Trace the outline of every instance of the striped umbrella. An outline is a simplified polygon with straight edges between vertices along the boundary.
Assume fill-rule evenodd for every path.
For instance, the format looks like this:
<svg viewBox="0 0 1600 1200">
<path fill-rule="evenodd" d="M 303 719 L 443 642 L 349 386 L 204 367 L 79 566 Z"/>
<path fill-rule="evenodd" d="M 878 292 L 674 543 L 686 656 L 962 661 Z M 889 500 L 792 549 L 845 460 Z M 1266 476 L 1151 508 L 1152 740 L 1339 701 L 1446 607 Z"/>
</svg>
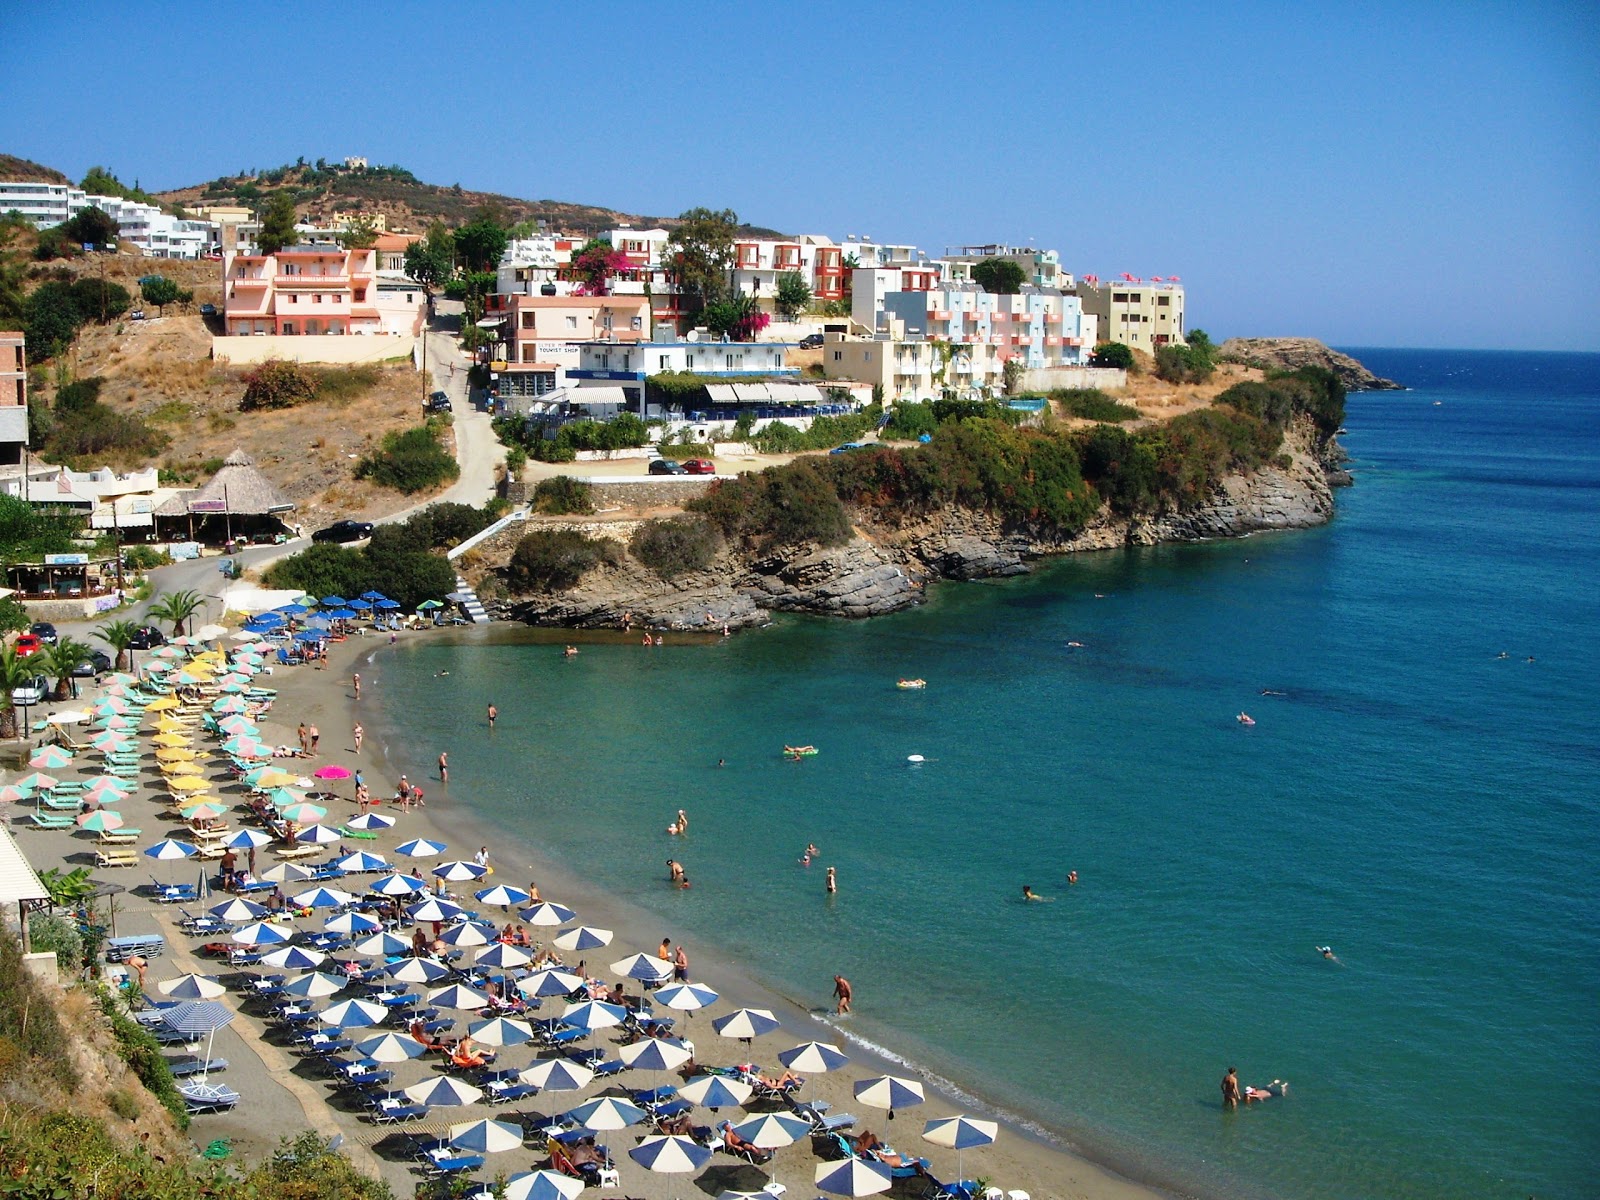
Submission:
<svg viewBox="0 0 1600 1200">
<path fill-rule="evenodd" d="M 617 1055 L 629 1067 L 643 1071 L 661 1072 L 674 1070 L 692 1057 L 690 1051 L 679 1041 L 655 1038 L 646 1038 L 621 1047 Z"/>
<path fill-rule="evenodd" d="M 156 986 L 160 992 L 177 1000 L 210 1000 L 224 994 L 226 989 L 212 977 L 190 973 L 171 979 L 159 982 Z"/>
<path fill-rule="evenodd" d="M 530 897 L 529 893 L 522 889 L 505 884 L 474 892 L 474 898 L 482 903 L 506 907 L 526 902 Z"/>
<path fill-rule="evenodd" d="M 449 1142 L 452 1147 L 463 1152 L 481 1154 L 502 1152 L 522 1148 L 525 1136 L 521 1126 L 499 1121 L 485 1119 L 451 1125 L 448 1134 Z"/>
<path fill-rule="evenodd" d="M 513 969 L 527 965 L 533 958 L 531 951 L 516 946 L 497 942 L 477 952 L 474 962 L 480 965 L 504 969 Z"/>
<path fill-rule="evenodd" d="M 619 974 L 647 983 L 662 982 L 671 978 L 673 974 L 672 964 L 658 957 L 642 953 L 637 953 L 611 964 L 611 970 Z"/>
<path fill-rule="evenodd" d="M 560 1019 L 561 1023 L 577 1028 L 591 1031 L 620 1025 L 627 1019 L 627 1010 L 620 1006 L 598 1001 L 586 1001 L 568 1006 Z"/>
<path fill-rule="evenodd" d="M 280 814 L 284 820 L 301 824 L 318 822 L 327 815 L 328 810 L 324 807 L 307 802 L 302 802 L 289 805 L 280 810 Z"/>
<path fill-rule="evenodd" d="M 684 983 L 663 987 L 657 994 L 657 999 L 668 1007 L 678 1010 L 691 1012 L 714 1004 L 719 998 L 719 994 L 708 986 L 691 983 Z"/>
<path fill-rule="evenodd" d="M 699 1170 L 714 1156 L 711 1150 L 701 1146 L 690 1138 L 676 1135 L 657 1135 L 645 1138 L 637 1147 L 629 1150 L 630 1157 L 651 1171 L 662 1173 L 686 1173 Z"/>
<path fill-rule="evenodd" d="M 303 882 L 311 880 L 317 874 L 309 868 L 299 863 L 285 861 L 276 864 L 261 872 L 261 878 L 267 881 L 282 884 Z"/>
<path fill-rule="evenodd" d="M 533 1040 L 534 1036 L 531 1028 L 526 1022 L 512 1018 L 496 1017 L 470 1025 L 468 1032 L 473 1039 L 491 1046 L 506 1047 L 524 1044 Z"/>
<path fill-rule="evenodd" d="M 324 923 L 324 928 L 330 932 L 348 934 L 367 933 L 374 932 L 382 928 L 382 922 L 361 912 L 348 911 L 331 918 Z"/>
<path fill-rule="evenodd" d="M 583 951 L 603 947 L 611 942 L 613 935 L 611 930 L 585 926 L 579 926 L 563 932 L 553 939 L 553 944 L 561 949 L 571 951 Z"/>
<path fill-rule="evenodd" d="M 575 1061 L 564 1058 L 537 1058 L 518 1075 L 521 1081 L 533 1085 L 542 1091 L 581 1090 L 594 1080 L 594 1072 L 589 1068 Z"/>
<path fill-rule="evenodd" d="M 811 1122 L 788 1113 L 766 1113 L 752 1117 L 733 1127 L 733 1131 L 742 1139 L 762 1149 L 774 1150 L 783 1148 L 808 1135 L 812 1129 Z"/>
<path fill-rule="evenodd" d="M 364 812 L 346 823 L 347 828 L 363 831 L 379 831 L 393 827 L 397 823 L 394 818 L 374 812 Z"/>
<path fill-rule="evenodd" d="M 884 1167 L 850 1156 L 840 1161 L 817 1164 L 813 1181 L 820 1190 L 833 1194 L 854 1197 L 864 1196 L 888 1190 L 895 1181 Z"/>
<path fill-rule="evenodd" d="M 29 765 L 35 768 L 52 770 L 62 768 L 70 764 L 73 760 L 73 754 L 58 745 L 49 745 L 35 752 L 29 759 Z"/>
<path fill-rule="evenodd" d="M 678 1095 L 689 1102 L 714 1110 L 724 1107 L 738 1107 L 748 1102 L 753 1092 L 753 1086 L 735 1077 L 703 1075 L 694 1078 L 678 1089 Z"/>
<path fill-rule="evenodd" d="M 462 860 L 453 860 L 436 865 L 431 871 L 435 877 L 452 882 L 462 882 L 482 878 L 488 871 L 487 867 L 476 863 Z"/>
<path fill-rule="evenodd" d="M 715 1031 L 722 1036 L 747 1042 L 754 1038 L 781 1028 L 781 1024 L 769 1010 L 742 1008 L 713 1020 L 712 1024 Z"/>
<path fill-rule="evenodd" d="M 360 942 L 354 948 L 358 954 L 370 956 L 388 956 L 408 953 L 412 947 L 409 941 L 392 933 L 382 931 Z"/>
<path fill-rule="evenodd" d="M 436 899 L 430 899 L 406 908 L 407 915 L 415 922 L 440 922 L 451 921 L 462 915 L 464 910 L 449 902 Z"/>
<path fill-rule="evenodd" d="M 428 1052 L 428 1047 L 408 1035 L 404 1036 L 391 1032 L 368 1038 L 355 1044 L 355 1049 L 364 1056 L 378 1062 L 398 1062 L 417 1058 Z"/>
<path fill-rule="evenodd" d="M 233 932 L 230 938 L 236 943 L 247 946 L 268 945 L 279 945 L 289 942 L 294 935 L 293 930 L 283 926 L 262 922 L 245 926 Z"/>
<path fill-rule="evenodd" d="M 445 987 L 432 990 L 427 995 L 428 1002 L 433 1005 L 461 1009 L 474 1010 L 484 1008 L 490 1002 L 487 994 L 462 984 L 454 984 Z"/>
<path fill-rule="evenodd" d="M 369 890 L 375 893 L 386 896 L 402 896 L 411 895 L 427 889 L 427 882 L 419 877 L 396 874 L 371 883 Z"/>
<path fill-rule="evenodd" d="M 283 945 L 261 956 L 261 961 L 264 965 L 299 971 L 313 970 L 327 961 L 327 954 L 312 947 L 293 945 Z"/>
<path fill-rule="evenodd" d="M 434 960 L 420 957 L 409 957 L 400 962 L 388 965 L 384 969 L 384 973 L 401 982 L 410 983 L 432 984 L 440 980 L 448 978 L 453 974 L 451 969 Z M 395 938 L 402 943 L 402 950 L 410 949 L 410 945 L 401 939 Z M 366 943 L 356 948 L 361 951 Z"/>
<path fill-rule="evenodd" d="M 225 841 L 224 845 L 234 849 L 246 850 L 257 849 L 271 844 L 273 840 L 271 836 L 261 831 L 253 829 L 242 829 Z"/>
<path fill-rule="evenodd" d="M 0 802 L 15 802 L 31 798 L 33 794 L 32 790 L 14 785 L 7 785 L 0 788 Z M 105 802 L 97 798 L 97 802 Z"/>
<path fill-rule="evenodd" d="M 789 1070 L 811 1074 L 822 1073 L 839 1068 L 849 1061 L 848 1057 L 831 1043 L 808 1042 L 779 1053 L 778 1058 Z"/>
<path fill-rule="evenodd" d="M 525 996 L 536 997 L 550 997 L 570 995 L 583 987 L 584 981 L 579 975 L 556 968 L 548 968 L 518 981 L 517 987 Z"/>
<path fill-rule="evenodd" d="M 495 932 L 492 926 L 486 928 L 482 923 L 469 921 L 454 925 L 442 933 L 440 939 L 450 946 L 463 947 L 485 946 L 494 940 Z"/>
<path fill-rule="evenodd" d="M 891 1076 L 881 1076 L 856 1081 L 853 1090 L 856 1099 L 863 1104 L 886 1109 L 889 1121 L 894 1119 L 895 1109 L 908 1107 L 925 1102 L 925 1096 L 922 1084 L 918 1081 Z"/>
<path fill-rule="evenodd" d="M 403 843 L 396 847 L 395 853 L 411 857 L 431 857 L 443 853 L 447 848 L 446 844 L 419 838 Z"/>
<path fill-rule="evenodd" d="M 298 831 L 295 836 L 296 842 L 304 844 L 319 845 L 329 845 L 341 841 L 341 836 L 336 830 L 324 825 L 314 823 Z M 316 806 L 308 805 L 290 806 L 310 809 Z"/>
<path fill-rule="evenodd" d="M 77 826 L 81 829 L 93 832 L 104 832 L 113 831 L 127 823 L 122 816 L 112 811 L 104 809 L 98 809 L 79 816 L 76 820 Z"/>
<path fill-rule="evenodd" d="M 389 1010 L 382 1005 L 366 1001 L 353 999 L 341 1002 L 318 1014 L 319 1020 L 327 1025 L 339 1028 L 368 1027 L 380 1024 L 389 1016 Z"/>
<path fill-rule="evenodd" d="M 483 1095 L 482 1090 L 449 1076 L 443 1076 L 423 1081 L 404 1090 L 404 1094 L 416 1103 L 428 1106 L 463 1106 L 477 1102 Z"/>
<path fill-rule="evenodd" d="M 574 911 L 562 905 L 547 901 L 535 904 L 527 908 L 519 910 L 519 916 L 529 924 L 544 926 L 558 926 L 574 919 L 576 915 Z"/>
<path fill-rule="evenodd" d="M 219 920 L 230 923 L 237 923 L 258 920 L 268 915 L 270 910 L 263 906 L 239 897 L 234 897 L 208 910 L 209 915 Z"/>
<path fill-rule="evenodd" d="M 346 978 L 323 972 L 311 971 L 283 984 L 282 993 L 299 998 L 320 999 L 336 994 L 344 989 L 349 982 Z"/>
<path fill-rule="evenodd" d="M 596 1130 L 619 1130 L 646 1120 L 649 1115 L 646 1110 L 625 1099 L 614 1096 L 603 1096 L 580 1105 L 564 1114 L 563 1118 L 575 1124 Z"/>
<path fill-rule="evenodd" d="M 584 1189 L 585 1185 L 582 1180 L 563 1175 L 553 1170 L 544 1169 L 514 1174 L 507 1179 L 503 1192 L 504 1200 L 574 1200 Z"/>
<path fill-rule="evenodd" d="M 341 890 L 324 887 L 317 887 L 295 894 L 291 899 L 291 903 L 298 908 L 341 908 L 353 901 L 355 896 Z"/>
<path fill-rule="evenodd" d="M 997 1140 L 999 1128 L 996 1122 L 979 1120 L 959 1115 L 953 1117 L 934 1119 L 927 1122 L 922 1133 L 923 1138 L 933 1144 L 958 1150 L 958 1178 L 964 1178 L 964 1149 L 991 1145 Z"/>
</svg>

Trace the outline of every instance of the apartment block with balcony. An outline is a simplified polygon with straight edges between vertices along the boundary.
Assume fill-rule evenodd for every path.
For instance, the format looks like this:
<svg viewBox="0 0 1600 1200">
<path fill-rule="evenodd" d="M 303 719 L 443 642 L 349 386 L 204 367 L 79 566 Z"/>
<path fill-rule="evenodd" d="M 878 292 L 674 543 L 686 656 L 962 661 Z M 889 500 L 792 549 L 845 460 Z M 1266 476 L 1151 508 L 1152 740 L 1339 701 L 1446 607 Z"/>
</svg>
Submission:
<svg viewBox="0 0 1600 1200">
<path fill-rule="evenodd" d="M 29 440 L 25 335 L 19 332 L 0 331 L 0 465 L 15 465 L 21 463 Z"/>
<path fill-rule="evenodd" d="M 986 244 L 973 246 L 947 247 L 941 262 L 945 269 L 945 276 L 950 282 L 972 283 L 972 269 L 985 260 L 1004 259 L 1017 263 L 1023 269 L 1025 282 L 1035 287 L 1070 289 L 1073 277 L 1061 270 L 1058 251 L 1025 247 L 1016 247 L 999 244 Z"/>
<path fill-rule="evenodd" d="M 1009 356 L 1004 348 L 987 340 L 955 344 L 909 335 L 903 322 L 896 318 L 888 320 L 886 330 L 872 338 L 827 334 L 822 350 L 822 366 L 825 379 L 879 386 L 890 401 L 917 402 L 939 398 L 948 390 L 967 398 L 1003 391 L 1005 361 Z"/>
<path fill-rule="evenodd" d="M 290 246 L 274 255 L 232 255 L 223 262 L 224 326 L 228 335 L 334 336 L 384 333 L 385 329 L 375 290 L 376 251 L 370 248 L 346 250 L 334 243 Z"/>
<path fill-rule="evenodd" d="M 1184 290 L 1177 277 L 1142 280 L 1127 276 L 1119 281 L 1101 281 L 1095 275 L 1081 277 L 1076 288 L 1085 312 L 1098 318 L 1098 340 L 1123 343 L 1133 349 L 1153 353 L 1159 346 L 1185 341 Z"/>
</svg>

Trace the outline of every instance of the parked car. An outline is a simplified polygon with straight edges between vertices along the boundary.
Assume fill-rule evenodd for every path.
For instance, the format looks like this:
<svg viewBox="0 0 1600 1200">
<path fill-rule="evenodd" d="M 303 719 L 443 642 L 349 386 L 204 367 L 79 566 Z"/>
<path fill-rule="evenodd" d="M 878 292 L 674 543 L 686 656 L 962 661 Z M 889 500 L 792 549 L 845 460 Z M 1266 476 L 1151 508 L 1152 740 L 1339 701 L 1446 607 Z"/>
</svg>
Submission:
<svg viewBox="0 0 1600 1200">
<path fill-rule="evenodd" d="M 17 657 L 22 658 L 31 656 L 40 653 L 43 647 L 43 641 L 34 633 L 25 633 L 18 636 L 13 647 Z"/>
<path fill-rule="evenodd" d="M 12 696 L 13 703 L 23 705 L 32 705 L 41 703 L 48 694 L 50 688 L 49 681 L 43 676 L 36 676 L 13 689 Z"/>
<path fill-rule="evenodd" d="M 55 626 L 49 622 L 37 622 L 32 625 L 29 632 L 35 636 L 44 644 L 55 645 L 58 641 L 58 634 Z"/>
<path fill-rule="evenodd" d="M 442 391 L 435 391 L 424 403 L 424 409 L 426 413 L 453 412 L 451 400 L 448 395 Z"/>
<path fill-rule="evenodd" d="M 141 309 L 133 309 L 128 314 L 129 320 L 141 321 L 145 319 L 145 312 Z"/>
<path fill-rule="evenodd" d="M 865 444 L 856 442 L 849 442 L 836 447 L 829 451 L 829 455 L 838 455 L 868 448 Z"/>
<path fill-rule="evenodd" d="M 94 650 L 90 655 L 73 669 L 72 674 L 80 678 L 97 676 L 110 671 L 113 665 L 110 657 L 100 650 Z"/>
<path fill-rule="evenodd" d="M 163 633 L 156 627 L 147 625 L 137 629 L 129 643 L 129 648 L 137 650 L 147 650 L 164 645 L 167 639 Z"/>
<path fill-rule="evenodd" d="M 717 472 L 715 465 L 712 461 L 704 459 L 690 459 L 682 463 L 685 473 L 693 475 L 713 475 Z"/>
<path fill-rule="evenodd" d="M 370 537 L 375 526 L 369 522 L 360 522 L 346 519 L 336 522 L 331 525 L 316 531 L 312 535 L 313 542 L 327 542 L 342 543 L 356 541 Z"/>
<path fill-rule="evenodd" d="M 648 467 L 648 473 L 652 475 L 684 475 L 689 473 L 682 463 L 675 460 L 657 458 L 650 461 Z"/>
<path fill-rule="evenodd" d="M 824 343 L 824 338 L 822 334 L 818 333 L 814 333 L 803 336 L 799 343 L 800 347 L 806 349 L 814 349 L 822 347 Z"/>
<path fill-rule="evenodd" d="M 213 317 L 217 315 L 218 311 L 215 305 L 207 303 L 200 305 L 199 312 L 202 317 Z"/>
</svg>

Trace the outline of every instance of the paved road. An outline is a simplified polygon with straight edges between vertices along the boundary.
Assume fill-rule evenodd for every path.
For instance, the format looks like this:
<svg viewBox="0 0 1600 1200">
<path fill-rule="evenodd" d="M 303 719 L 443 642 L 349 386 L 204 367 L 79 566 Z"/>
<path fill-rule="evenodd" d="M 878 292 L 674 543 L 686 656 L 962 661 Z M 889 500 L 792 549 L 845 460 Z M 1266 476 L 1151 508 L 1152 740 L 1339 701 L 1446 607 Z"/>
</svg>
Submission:
<svg viewBox="0 0 1600 1200">
<path fill-rule="evenodd" d="M 401 521 L 430 504 L 445 501 L 478 506 L 489 500 L 495 492 L 495 469 L 504 461 L 505 449 L 495 437 L 489 415 L 470 404 L 466 379 L 468 362 L 460 352 L 453 335 L 461 305 L 457 302 L 439 301 L 440 312 L 426 336 L 428 369 L 433 378 L 433 390 L 444 390 L 452 398 L 457 461 L 461 468 L 460 479 L 443 493 L 379 519 L 380 523 Z M 220 595 L 230 581 L 219 570 L 220 559 L 214 557 L 171 564 L 152 571 L 153 595 L 191 589 L 207 600 L 197 615 L 196 625 L 220 621 L 223 606 Z M 151 600 L 90 621 L 57 623 L 59 632 L 102 646 L 94 631 L 108 619 L 129 619 L 144 625 Z M 307 547 L 311 540 L 305 536 L 280 545 L 252 547 L 234 556 L 246 569 L 258 569 Z"/>
</svg>

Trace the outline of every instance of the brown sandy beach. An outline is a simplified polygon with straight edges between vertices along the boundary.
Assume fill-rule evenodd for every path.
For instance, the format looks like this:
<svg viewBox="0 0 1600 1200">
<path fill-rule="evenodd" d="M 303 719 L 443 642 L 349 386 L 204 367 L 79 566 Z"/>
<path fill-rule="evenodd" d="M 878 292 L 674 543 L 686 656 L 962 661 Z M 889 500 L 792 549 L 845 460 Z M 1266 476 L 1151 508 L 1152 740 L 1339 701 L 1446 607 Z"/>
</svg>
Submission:
<svg viewBox="0 0 1600 1200">
<path fill-rule="evenodd" d="M 582 922 L 615 930 L 612 945 L 587 955 L 592 975 L 608 978 L 607 964 L 634 952 L 654 950 L 663 934 L 678 940 L 671 927 L 606 895 L 598 886 L 554 868 L 525 869 L 538 848 L 516 845 L 473 821 L 467 787 L 454 794 L 438 779 L 437 747 L 405 747 L 388 763 L 371 729 L 381 723 L 381 673 L 360 660 L 388 652 L 386 638 L 354 638 L 333 648 L 329 668 L 280 668 L 262 684 L 279 690 L 277 702 L 261 723 L 265 742 L 294 744 L 299 721 L 317 726 L 322 734 L 317 760 L 290 765 L 308 771 L 330 762 L 361 769 L 373 795 L 388 800 L 402 771 L 426 790 L 427 806 L 402 813 L 383 804 L 379 811 L 399 818 L 396 827 L 346 849 L 369 849 L 424 874 L 428 859 L 413 865 L 391 853 L 400 842 L 421 836 L 447 843 L 447 858 L 470 858 L 479 845 L 487 845 L 499 871 L 493 880 L 523 887 L 535 879 L 543 895 L 576 909 Z M 234 1138 L 236 1153 L 252 1158 L 275 1147 L 278 1138 L 309 1127 L 343 1139 L 358 1166 L 384 1177 L 400 1196 L 410 1195 L 419 1177 L 397 1131 L 437 1133 L 456 1121 L 557 1113 L 602 1092 L 608 1081 L 598 1081 L 580 1093 L 552 1093 L 507 1106 L 433 1109 L 425 1120 L 406 1126 L 373 1126 L 333 1087 L 326 1074 L 267 1031 L 254 1010 L 246 1008 L 232 1026 L 218 1034 L 214 1054 L 230 1061 L 224 1080 L 245 1098 L 235 1113 L 197 1117 L 190 1135 L 200 1144 L 219 1137 Z M 748 1061 L 779 1069 L 778 1051 L 806 1040 L 832 1041 L 830 1030 L 801 1007 L 764 989 L 729 964 L 690 944 L 694 979 L 715 988 L 723 998 L 706 1013 L 678 1016 L 677 1032 L 694 1042 L 699 1063 L 719 1066 Z M 965 1175 L 1040 1200 L 1131 1200 L 1164 1194 L 1005 1125 L 995 1145 L 965 1152 Z M 869 1128 L 904 1154 L 929 1158 L 939 1179 L 956 1178 L 957 1155 L 924 1142 L 919 1135 L 925 1120 L 970 1111 L 929 1085 L 927 1102 L 903 1113 L 892 1127 L 881 1110 L 861 1106 L 852 1095 L 855 1080 L 898 1071 L 845 1045 L 853 1060 L 845 1069 L 809 1077 L 803 1095 L 857 1116 L 856 1132 Z M 636 1127 L 606 1135 L 621 1175 L 621 1194 L 648 1200 L 761 1188 L 768 1175 L 720 1153 L 696 1176 L 652 1174 L 626 1156 L 643 1132 Z M 228 966 L 196 954 L 200 943 L 177 929 L 178 911 L 131 893 L 118 899 L 117 933 L 165 933 L 169 952 L 151 965 L 149 986 L 187 970 L 228 976 Z M 36 867 L 92 863 L 92 845 L 80 836 L 18 828 L 23 806 L 13 805 L 11 826 Z M 714 1034 L 710 1018 L 740 1006 L 770 1008 L 785 1026 L 748 1047 Z M 793 1195 L 816 1194 L 811 1172 L 818 1160 L 805 1140 L 778 1151 L 768 1169 Z M 160 863 L 141 858 L 140 867 L 95 872 L 130 887 L 150 880 L 192 880 L 202 868 L 196 862 Z M 147 786 L 119 807 L 131 825 L 144 827 L 141 849 L 175 830 L 163 823 Z M 522 1150 L 490 1156 L 480 1179 L 531 1169 L 544 1153 L 531 1144 Z M 408 1086 L 435 1072 L 430 1059 L 394 1064 L 394 1087 Z M 353 785 L 348 780 L 331 786 L 344 798 L 331 806 L 326 824 L 354 817 Z M 517 1046 L 501 1052 L 502 1065 L 525 1066 L 531 1048 Z M 666 1079 L 627 1072 L 611 1082 L 645 1087 Z M 742 1118 L 741 1112 L 694 1110 L 695 1122 Z M 358 719 L 369 728 L 360 756 L 354 752 L 351 729 Z M 589 1044 L 612 1050 L 614 1032 L 602 1029 Z M 351 671 L 363 673 L 362 699 L 353 698 Z M 475 1014 L 452 1011 L 461 1033 Z M 911 1192 L 903 1182 L 891 1195 L 921 1194 L 920 1180 Z M 320 918 L 301 919 L 301 929 L 321 929 Z M 224 801 L 240 798 L 233 788 L 218 788 Z M 364 891 L 365 879 L 357 876 L 347 890 Z M 457 884 L 469 902 L 473 884 Z M 261 867 L 274 861 L 270 851 L 262 851 Z M 405 632 L 406 639 L 435 635 Z"/>
</svg>

